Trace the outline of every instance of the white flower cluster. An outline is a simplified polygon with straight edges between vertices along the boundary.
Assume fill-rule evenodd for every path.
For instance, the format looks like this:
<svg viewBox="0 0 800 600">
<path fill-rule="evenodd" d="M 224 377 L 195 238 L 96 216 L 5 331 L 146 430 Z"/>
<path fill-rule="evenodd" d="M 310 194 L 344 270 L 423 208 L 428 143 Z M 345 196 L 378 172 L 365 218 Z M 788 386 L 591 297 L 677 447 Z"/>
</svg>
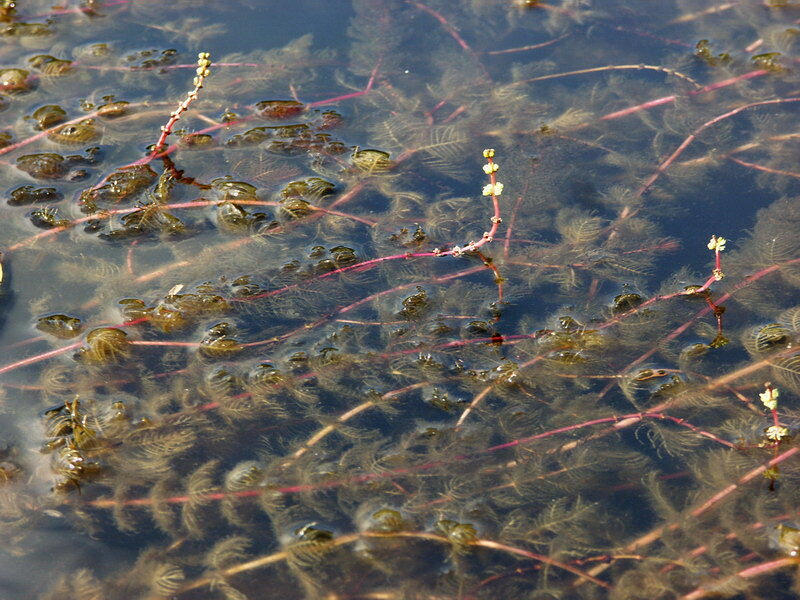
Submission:
<svg viewBox="0 0 800 600">
<path fill-rule="evenodd" d="M 789 429 L 785 427 L 777 425 L 773 425 L 765 429 L 765 435 L 768 440 L 774 441 L 778 441 L 789 436 Z"/>
<path fill-rule="evenodd" d="M 498 182 L 494 184 L 488 184 L 484 186 L 483 191 L 483 196 L 500 196 L 502 193 L 504 185 Z"/>
<path fill-rule="evenodd" d="M 210 53 L 206 52 L 202 52 L 198 54 L 198 66 L 196 70 L 196 76 L 193 81 L 196 88 L 202 88 L 203 86 L 204 79 L 210 75 L 209 67 L 211 66 Z"/>
<path fill-rule="evenodd" d="M 707 246 L 709 250 L 711 250 L 720 252 L 724 251 L 727 240 L 723 237 L 719 237 L 713 234 Z"/>
<path fill-rule="evenodd" d="M 770 410 L 776 410 L 778 401 L 779 393 L 779 389 L 768 386 L 766 390 L 759 394 L 759 398 L 766 408 Z"/>
</svg>

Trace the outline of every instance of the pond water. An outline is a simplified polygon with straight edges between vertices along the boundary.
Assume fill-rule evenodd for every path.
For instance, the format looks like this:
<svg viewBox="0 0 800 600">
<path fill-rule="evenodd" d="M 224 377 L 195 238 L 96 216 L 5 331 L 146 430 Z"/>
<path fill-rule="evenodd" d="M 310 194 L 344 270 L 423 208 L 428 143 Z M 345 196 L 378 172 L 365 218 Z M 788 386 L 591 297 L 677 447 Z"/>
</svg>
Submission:
<svg viewBox="0 0 800 600">
<path fill-rule="evenodd" d="M 50 2 L 0 2 L 0 172 L 3 178 L 0 401 L 0 599 L 310 599 L 798 598 L 800 448 L 795 444 L 800 386 L 800 257 L 797 150 L 799 6 L 791 1 L 416 0 L 169 2 L 127 0 Z"/>
</svg>

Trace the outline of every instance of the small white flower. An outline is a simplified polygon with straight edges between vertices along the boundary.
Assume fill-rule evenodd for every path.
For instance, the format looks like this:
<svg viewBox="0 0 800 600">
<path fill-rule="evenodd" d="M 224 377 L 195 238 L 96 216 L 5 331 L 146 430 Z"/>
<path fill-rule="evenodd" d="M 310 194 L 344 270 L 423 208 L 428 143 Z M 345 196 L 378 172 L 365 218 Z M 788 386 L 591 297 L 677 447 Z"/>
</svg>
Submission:
<svg viewBox="0 0 800 600">
<path fill-rule="evenodd" d="M 762 392 L 759 396 L 761 401 L 767 409 L 772 410 L 777 410 L 777 403 L 779 395 L 779 390 L 775 388 L 769 388 Z"/>
<path fill-rule="evenodd" d="M 497 163 L 488 163 L 483 165 L 483 169 L 486 174 L 489 175 L 498 171 L 499 167 Z"/>
<path fill-rule="evenodd" d="M 483 196 L 501 196 L 503 189 L 503 184 L 498 182 L 499 183 L 485 185 L 482 192 Z"/>
<path fill-rule="evenodd" d="M 788 428 L 781 426 L 774 425 L 769 427 L 765 431 L 765 436 L 770 440 L 775 441 L 779 441 L 784 438 L 789 436 L 789 432 Z"/>
<path fill-rule="evenodd" d="M 720 252 L 724 251 L 727 240 L 722 237 L 717 237 L 716 235 L 712 235 L 711 239 L 707 245 L 708 249 Z"/>
</svg>

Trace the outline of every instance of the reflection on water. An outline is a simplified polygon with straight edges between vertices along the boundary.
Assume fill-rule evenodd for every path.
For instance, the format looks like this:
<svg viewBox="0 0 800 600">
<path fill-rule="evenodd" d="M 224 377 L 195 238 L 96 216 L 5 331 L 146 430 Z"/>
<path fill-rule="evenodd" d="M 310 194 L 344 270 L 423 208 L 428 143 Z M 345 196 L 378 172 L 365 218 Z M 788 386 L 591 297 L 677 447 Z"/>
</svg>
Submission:
<svg viewBox="0 0 800 600">
<path fill-rule="evenodd" d="M 380 1 L 218 4 L 119 0 L 51 6 L 43 1 L 0 5 L 3 207 L 0 464 L 0 587 L 12 598 L 703 598 L 792 598 L 796 558 L 797 422 L 800 249 L 795 154 L 797 29 L 791 3 L 622 2 Z M 191 96 L 199 52 L 211 52 L 211 67 Z"/>
</svg>

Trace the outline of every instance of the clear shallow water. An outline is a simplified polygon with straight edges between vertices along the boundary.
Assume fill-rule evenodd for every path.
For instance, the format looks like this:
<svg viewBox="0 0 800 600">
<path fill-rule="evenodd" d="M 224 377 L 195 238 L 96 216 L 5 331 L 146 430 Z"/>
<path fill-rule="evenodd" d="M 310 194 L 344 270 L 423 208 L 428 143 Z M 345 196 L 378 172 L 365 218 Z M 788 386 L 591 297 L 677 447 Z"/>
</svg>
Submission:
<svg viewBox="0 0 800 600">
<path fill-rule="evenodd" d="M 714 589 L 724 597 L 792 598 L 796 485 L 797 305 L 796 17 L 791 8 L 768 4 L 678 2 L 541 4 L 361 1 L 283 5 L 122 2 L 54 8 L 28 2 L 4 23 L 3 120 L 3 325 L 0 521 L 7 544 L 0 561 L 0 580 L 8 598 L 700 598 Z M 164 157 L 152 153 L 162 126 L 190 90 L 198 51 L 211 52 L 210 73 L 194 104 L 177 120 Z M 721 278 L 706 295 L 681 293 L 711 277 L 715 254 L 705 247 L 712 234 L 726 237 Z M 485 196 L 484 148 L 494 148 L 502 195 Z M 778 388 L 781 395 L 774 416 L 759 400 L 759 392 Z M 487 231 L 495 234 L 476 251 L 458 252 Z M 768 426 L 783 427 L 777 441 L 766 436 Z"/>
</svg>

